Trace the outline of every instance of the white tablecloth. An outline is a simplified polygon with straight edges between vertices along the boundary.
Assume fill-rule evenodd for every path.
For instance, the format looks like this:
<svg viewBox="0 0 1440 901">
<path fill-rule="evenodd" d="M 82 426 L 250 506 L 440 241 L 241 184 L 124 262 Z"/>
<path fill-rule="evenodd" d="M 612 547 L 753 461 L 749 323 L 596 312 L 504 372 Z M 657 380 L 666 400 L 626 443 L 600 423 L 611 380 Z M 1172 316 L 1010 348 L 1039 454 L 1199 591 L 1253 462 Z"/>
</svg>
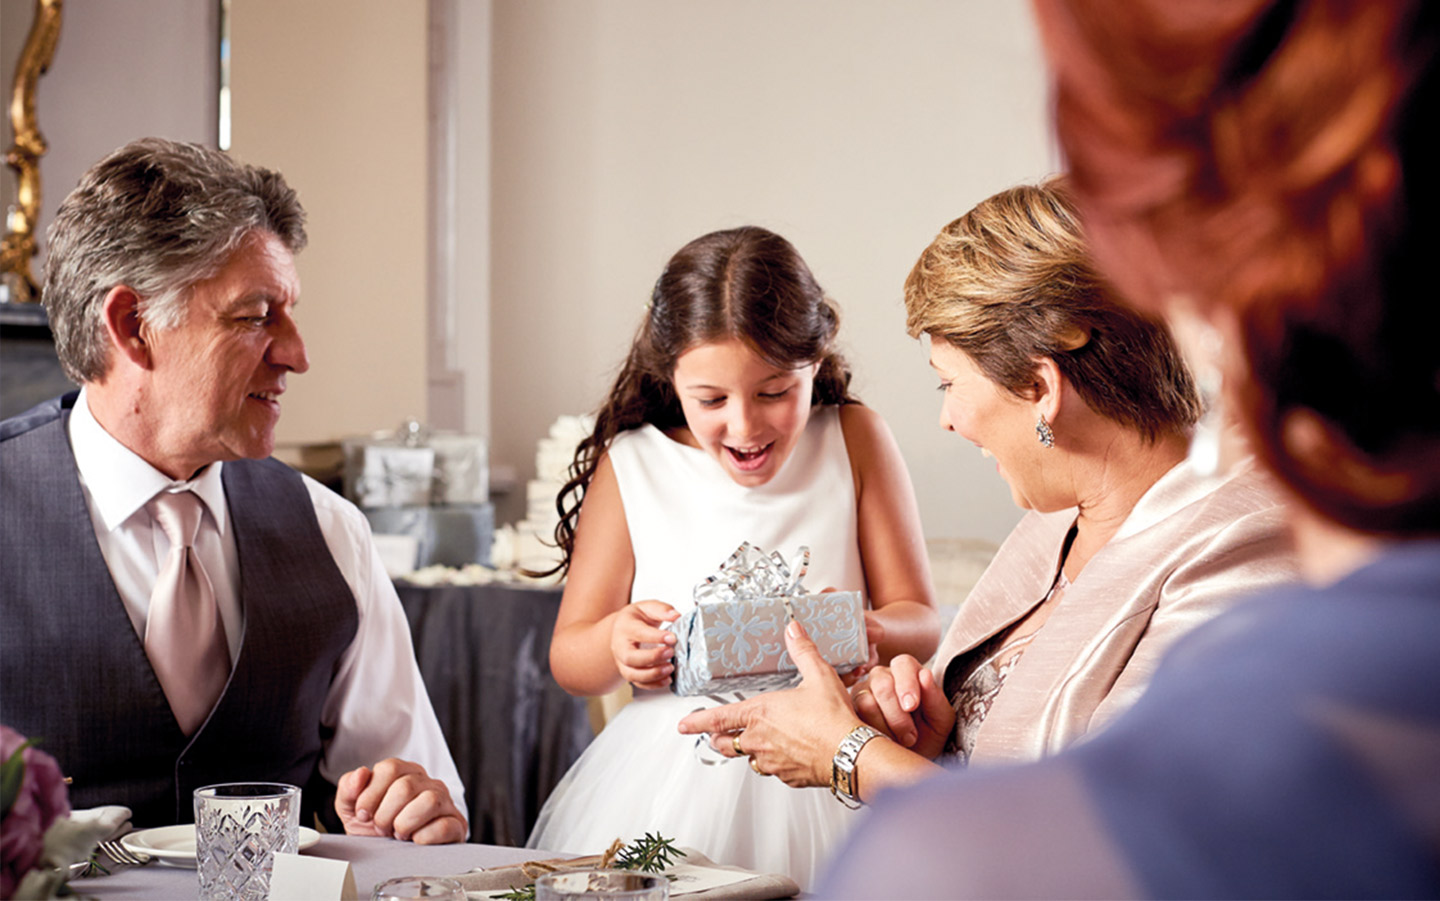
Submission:
<svg viewBox="0 0 1440 901">
<path fill-rule="evenodd" d="M 374 886 L 390 878 L 407 875 L 452 875 L 478 867 L 497 867 L 540 858 L 560 856 L 546 852 L 520 848 L 473 844 L 422 846 L 390 839 L 323 835 L 319 843 L 304 854 L 349 861 L 354 869 L 359 898 L 368 899 Z M 199 893 L 196 870 L 171 867 L 157 862 L 142 867 L 122 869 L 111 876 L 72 881 L 72 885 L 80 895 L 103 899 L 135 899 L 139 901 L 192 901 Z"/>
</svg>

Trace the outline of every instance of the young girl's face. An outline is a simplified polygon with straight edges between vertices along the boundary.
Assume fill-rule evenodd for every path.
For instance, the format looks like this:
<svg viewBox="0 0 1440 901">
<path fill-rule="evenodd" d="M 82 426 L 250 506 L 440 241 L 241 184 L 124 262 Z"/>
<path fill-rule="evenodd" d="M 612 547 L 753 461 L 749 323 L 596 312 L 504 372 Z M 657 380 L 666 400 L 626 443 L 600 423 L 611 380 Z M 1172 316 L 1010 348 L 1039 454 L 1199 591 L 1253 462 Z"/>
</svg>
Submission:
<svg viewBox="0 0 1440 901">
<path fill-rule="evenodd" d="M 808 421 L 814 376 L 819 366 L 818 361 L 793 370 L 773 367 L 737 338 L 698 345 L 677 357 L 672 380 L 691 434 L 699 448 L 715 458 L 733 481 L 752 488 L 766 483 L 778 473 L 794 448 Z"/>
</svg>

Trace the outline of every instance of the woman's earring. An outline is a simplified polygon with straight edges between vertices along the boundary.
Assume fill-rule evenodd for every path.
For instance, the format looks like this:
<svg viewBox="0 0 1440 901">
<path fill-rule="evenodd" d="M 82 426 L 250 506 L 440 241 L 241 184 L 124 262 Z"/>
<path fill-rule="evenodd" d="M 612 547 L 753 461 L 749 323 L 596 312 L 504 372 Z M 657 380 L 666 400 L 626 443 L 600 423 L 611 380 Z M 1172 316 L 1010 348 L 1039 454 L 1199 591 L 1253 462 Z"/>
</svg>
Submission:
<svg viewBox="0 0 1440 901">
<path fill-rule="evenodd" d="M 1054 447 L 1054 434 L 1052 429 L 1042 414 L 1037 421 L 1035 428 L 1038 439 L 1041 445 L 1048 449 Z"/>
</svg>

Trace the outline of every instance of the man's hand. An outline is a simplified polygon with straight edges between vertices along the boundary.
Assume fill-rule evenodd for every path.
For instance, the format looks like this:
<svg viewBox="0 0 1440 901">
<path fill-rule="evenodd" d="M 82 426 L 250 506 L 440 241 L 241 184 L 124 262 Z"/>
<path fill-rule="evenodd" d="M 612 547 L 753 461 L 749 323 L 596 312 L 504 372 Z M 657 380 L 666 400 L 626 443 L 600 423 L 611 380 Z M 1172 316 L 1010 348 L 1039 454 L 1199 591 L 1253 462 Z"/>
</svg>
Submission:
<svg viewBox="0 0 1440 901">
<path fill-rule="evenodd" d="M 353 835 L 390 837 L 419 844 L 441 844 L 464 841 L 467 827 L 466 817 L 455 805 L 445 784 L 429 776 L 420 764 L 388 757 L 371 768 L 362 766 L 345 774 L 338 782 L 335 807 L 347 834 Z"/>
</svg>

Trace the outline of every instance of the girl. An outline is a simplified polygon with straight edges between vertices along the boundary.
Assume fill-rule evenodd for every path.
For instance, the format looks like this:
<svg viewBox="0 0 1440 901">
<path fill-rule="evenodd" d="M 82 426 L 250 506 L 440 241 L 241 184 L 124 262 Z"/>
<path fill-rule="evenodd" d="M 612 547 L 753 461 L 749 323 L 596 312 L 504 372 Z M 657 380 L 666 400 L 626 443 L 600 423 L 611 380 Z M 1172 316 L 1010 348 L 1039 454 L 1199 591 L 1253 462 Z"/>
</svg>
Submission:
<svg viewBox="0 0 1440 901">
<path fill-rule="evenodd" d="M 529 840 L 529 847 L 590 854 L 655 831 L 718 862 L 789 875 L 805 888 L 853 815 L 824 789 L 794 790 L 743 765 L 707 765 L 691 739 L 677 733 L 678 719 L 706 702 L 669 693 L 675 636 L 659 627 L 692 605 L 692 589 L 744 541 L 791 556 L 802 543 L 812 550 L 808 587 L 864 590 L 872 662 L 905 653 L 928 658 L 938 642 L 938 623 L 916 504 L 903 460 L 883 420 L 848 393 L 849 367 L 833 347 L 839 317 L 790 242 L 758 227 L 705 234 L 672 257 L 654 288 L 650 308 L 591 435 L 581 443 L 558 503 L 562 518 L 556 534 L 568 578 L 549 656 L 554 678 L 572 695 L 602 695 L 629 681 L 636 696 L 595 740 L 551 795 Z"/>
</svg>

